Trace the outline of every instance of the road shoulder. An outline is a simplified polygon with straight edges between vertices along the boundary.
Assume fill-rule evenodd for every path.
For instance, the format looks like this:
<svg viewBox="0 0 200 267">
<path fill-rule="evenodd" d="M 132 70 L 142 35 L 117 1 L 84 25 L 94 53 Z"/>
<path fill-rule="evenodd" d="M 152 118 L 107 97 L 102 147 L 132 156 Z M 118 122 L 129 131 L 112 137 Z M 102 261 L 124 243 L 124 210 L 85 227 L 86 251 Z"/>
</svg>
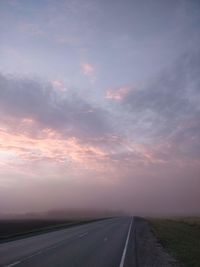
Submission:
<svg viewBox="0 0 200 267">
<path fill-rule="evenodd" d="M 135 244 L 136 242 L 135 251 L 135 255 L 136 259 L 134 267 L 178 267 L 179 265 L 175 259 L 170 255 L 167 252 L 161 245 L 155 236 L 149 223 L 145 220 L 141 218 L 135 218 Z"/>
</svg>

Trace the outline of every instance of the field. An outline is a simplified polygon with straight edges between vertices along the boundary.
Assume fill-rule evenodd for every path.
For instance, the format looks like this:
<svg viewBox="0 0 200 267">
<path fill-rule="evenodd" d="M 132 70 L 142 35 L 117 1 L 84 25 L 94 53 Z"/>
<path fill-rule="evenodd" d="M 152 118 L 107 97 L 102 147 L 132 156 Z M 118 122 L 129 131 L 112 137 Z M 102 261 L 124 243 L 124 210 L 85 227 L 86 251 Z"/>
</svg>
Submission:
<svg viewBox="0 0 200 267">
<path fill-rule="evenodd" d="M 194 267 L 200 267 L 200 217 L 196 218 L 192 218 L 170 219 L 149 219 L 153 231 L 158 239 L 165 248 L 179 261 L 181 266 Z"/>
</svg>

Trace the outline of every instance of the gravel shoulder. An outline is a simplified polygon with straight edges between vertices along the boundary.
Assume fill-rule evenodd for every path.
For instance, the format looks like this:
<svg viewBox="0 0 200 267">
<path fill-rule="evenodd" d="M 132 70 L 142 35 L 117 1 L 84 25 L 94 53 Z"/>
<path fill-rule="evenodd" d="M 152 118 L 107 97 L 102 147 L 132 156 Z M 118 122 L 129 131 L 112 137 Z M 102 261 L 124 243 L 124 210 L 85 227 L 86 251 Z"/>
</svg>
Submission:
<svg viewBox="0 0 200 267">
<path fill-rule="evenodd" d="M 170 255 L 168 253 L 162 246 L 157 239 L 154 234 L 152 228 L 150 224 L 147 220 L 140 218 L 136 218 L 135 221 L 135 251 L 134 251 L 136 259 L 135 260 L 135 266 L 133 267 L 178 267 L 180 266 L 176 260 Z"/>
</svg>

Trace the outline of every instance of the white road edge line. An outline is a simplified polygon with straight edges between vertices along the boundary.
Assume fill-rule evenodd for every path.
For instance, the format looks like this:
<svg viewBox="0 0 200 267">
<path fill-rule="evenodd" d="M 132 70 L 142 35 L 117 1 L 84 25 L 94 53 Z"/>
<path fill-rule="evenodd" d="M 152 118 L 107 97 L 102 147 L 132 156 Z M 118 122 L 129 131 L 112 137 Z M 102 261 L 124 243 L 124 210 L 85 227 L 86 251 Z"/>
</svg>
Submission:
<svg viewBox="0 0 200 267">
<path fill-rule="evenodd" d="M 16 265 L 22 262 L 19 261 L 17 261 L 8 265 L 3 266 L 5 267 L 11 267 Z"/>
<path fill-rule="evenodd" d="M 133 221 L 133 217 L 132 216 L 131 223 L 130 224 L 128 233 L 125 245 L 122 256 L 121 260 L 120 265 L 119 267 L 123 267 L 124 265 L 125 258 L 128 245 L 128 243 L 130 235 L 132 225 Z"/>
</svg>

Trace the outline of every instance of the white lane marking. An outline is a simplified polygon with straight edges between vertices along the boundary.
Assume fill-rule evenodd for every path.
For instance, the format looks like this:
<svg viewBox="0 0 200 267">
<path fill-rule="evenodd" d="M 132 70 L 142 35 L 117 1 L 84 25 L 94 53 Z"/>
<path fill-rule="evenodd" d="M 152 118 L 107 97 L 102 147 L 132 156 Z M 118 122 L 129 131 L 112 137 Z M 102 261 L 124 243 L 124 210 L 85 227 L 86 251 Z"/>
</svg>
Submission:
<svg viewBox="0 0 200 267">
<path fill-rule="evenodd" d="M 5 266 L 3 267 L 11 267 L 16 265 L 20 263 L 20 261 L 17 261 L 15 262 Z"/>
<path fill-rule="evenodd" d="M 87 232 L 83 233 L 79 235 L 80 238 L 83 237 L 89 233 Z"/>
<path fill-rule="evenodd" d="M 130 235 L 132 224 L 133 220 L 133 216 L 130 224 L 128 233 L 125 245 L 122 256 L 121 260 L 120 265 L 119 267 L 123 267 L 124 265 L 125 257 L 128 245 L 128 243 Z"/>
</svg>

